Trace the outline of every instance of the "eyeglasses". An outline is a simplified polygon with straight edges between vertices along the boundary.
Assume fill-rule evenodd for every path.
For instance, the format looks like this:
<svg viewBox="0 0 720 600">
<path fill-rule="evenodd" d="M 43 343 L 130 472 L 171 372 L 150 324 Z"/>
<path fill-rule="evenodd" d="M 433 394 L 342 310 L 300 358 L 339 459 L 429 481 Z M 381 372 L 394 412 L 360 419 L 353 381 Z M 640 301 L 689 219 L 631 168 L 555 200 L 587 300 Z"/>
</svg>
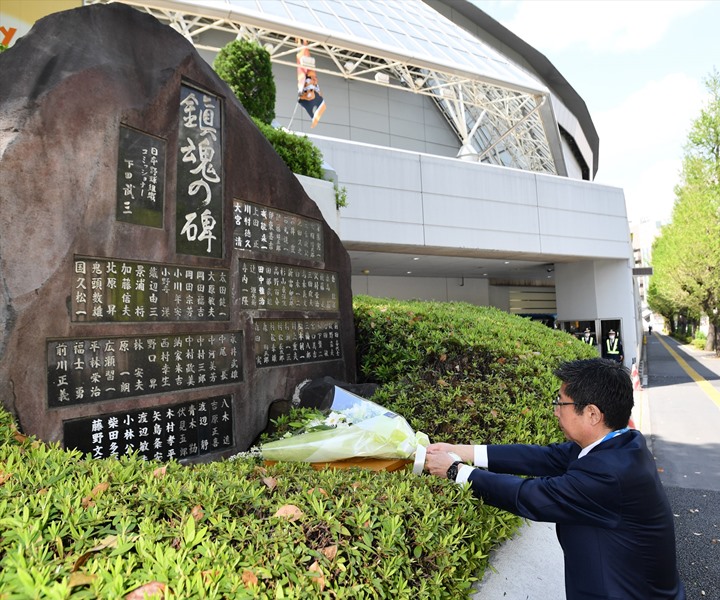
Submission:
<svg viewBox="0 0 720 600">
<path fill-rule="evenodd" d="M 558 406 L 573 405 L 577 405 L 577 403 L 575 402 L 562 402 L 560 401 L 561 397 L 559 394 L 558 395 L 552 402 L 552 406 Z"/>
</svg>

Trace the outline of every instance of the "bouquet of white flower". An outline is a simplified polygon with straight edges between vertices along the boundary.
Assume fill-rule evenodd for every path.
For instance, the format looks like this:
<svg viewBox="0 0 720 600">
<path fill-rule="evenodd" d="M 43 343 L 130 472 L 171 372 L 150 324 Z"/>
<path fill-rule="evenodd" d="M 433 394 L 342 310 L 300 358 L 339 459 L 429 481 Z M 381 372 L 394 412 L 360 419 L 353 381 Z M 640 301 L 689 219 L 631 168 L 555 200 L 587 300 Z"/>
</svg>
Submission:
<svg viewBox="0 0 720 600">
<path fill-rule="evenodd" d="M 327 462 L 360 457 L 413 459 L 419 446 L 425 448 L 430 443 L 427 435 L 421 432 L 415 433 L 403 417 L 371 401 L 364 399 L 336 386 L 329 415 L 325 419 L 310 423 L 302 433 L 261 445 L 262 458 L 271 461 Z"/>
</svg>

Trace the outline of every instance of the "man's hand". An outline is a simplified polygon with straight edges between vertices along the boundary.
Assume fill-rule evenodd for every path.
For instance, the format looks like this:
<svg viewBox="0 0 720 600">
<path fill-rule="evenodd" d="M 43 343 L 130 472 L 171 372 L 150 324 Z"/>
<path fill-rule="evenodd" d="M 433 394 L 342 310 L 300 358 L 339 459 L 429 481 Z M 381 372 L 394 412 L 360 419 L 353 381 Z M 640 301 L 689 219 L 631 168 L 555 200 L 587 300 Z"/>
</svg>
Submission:
<svg viewBox="0 0 720 600">
<path fill-rule="evenodd" d="M 429 445 L 427 448 L 427 453 L 430 454 L 437 452 L 446 453 L 452 453 L 458 455 L 462 461 L 471 465 L 474 463 L 474 445 L 458 445 L 446 443 L 435 443 Z"/>
<path fill-rule="evenodd" d="M 451 456 L 447 451 L 442 451 L 437 449 L 437 446 L 454 447 L 449 444 L 434 444 L 428 447 L 425 464 L 425 470 L 431 474 L 439 477 L 446 478 L 448 469 L 456 459 Z"/>
</svg>

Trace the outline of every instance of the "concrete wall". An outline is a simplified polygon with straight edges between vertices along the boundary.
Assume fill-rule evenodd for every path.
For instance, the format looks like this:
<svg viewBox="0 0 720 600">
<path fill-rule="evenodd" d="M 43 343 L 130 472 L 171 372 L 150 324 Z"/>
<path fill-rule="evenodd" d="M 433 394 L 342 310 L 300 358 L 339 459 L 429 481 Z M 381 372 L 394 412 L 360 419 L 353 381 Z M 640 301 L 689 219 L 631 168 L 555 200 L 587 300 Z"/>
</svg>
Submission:
<svg viewBox="0 0 720 600">
<path fill-rule="evenodd" d="M 558 317 L 560 321 L 588 320 L 597 319 L 604 320 L 617 319 L 621 321 L 621 333 L 625 354 L 625 363 L 629 368 L 634 358 L 639 359 L 639 344 L 643 341 L 639 338 L 636 323 L 636 305 L 633 287 L 631 259 L 624 260 L 597 260 L 555 265 L 555 273 Z"/>
<path fill-rule="evenodd" d="M 632 254 L 624 198 L 622 189 L 559 177 L 423 154 L 337 140 L 313 135 L 312 139 L 321 149 L 326 161 L 337 171 L 339 183 L 347 188 L 349 205 L 341 210 L 342 236 L 343 242 L 354 241 L 386 244 L 479 249 L 497 252 L 542 254 L 578 260 L 585 258 L 625 259 Z"/>
<path fill-rule="evenodd" d="M 387 277 L 371 276 L 352 276 L 352 289 L 353 295 L 367 295 L 375 297 L 384 297 L 408 300 L 416 299 L 431 300 L 443 302 L 465 302 L 482 306 L 492 305 L 489 293 L 489 287 L 487 279 L 472 279 L 416 277 Z"/>
</svg>

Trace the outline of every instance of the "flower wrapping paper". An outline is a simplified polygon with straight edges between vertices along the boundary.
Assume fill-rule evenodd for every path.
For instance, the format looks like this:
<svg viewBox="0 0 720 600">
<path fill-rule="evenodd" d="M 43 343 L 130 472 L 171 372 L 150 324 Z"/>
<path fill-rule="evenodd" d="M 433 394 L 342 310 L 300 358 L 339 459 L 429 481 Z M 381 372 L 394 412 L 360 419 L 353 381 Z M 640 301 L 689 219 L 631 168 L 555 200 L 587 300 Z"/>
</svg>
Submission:
<svg viewBox="0 0 720 600">
<path fill-rule="evenodd" d="M 336 386 L 334 390 L 334 397 L 329 416 L 324 421 L 315 423 L 315 429 L 265 444 L 261 448 L 264 459 L 269 461 L 328 462 L 359 457 L 413 459 L 418 445 L 426 446 L 430 443 L 426 434 L 414 431 L 403 417 L 371 401 L 362 398 Z"/>
</svg>

